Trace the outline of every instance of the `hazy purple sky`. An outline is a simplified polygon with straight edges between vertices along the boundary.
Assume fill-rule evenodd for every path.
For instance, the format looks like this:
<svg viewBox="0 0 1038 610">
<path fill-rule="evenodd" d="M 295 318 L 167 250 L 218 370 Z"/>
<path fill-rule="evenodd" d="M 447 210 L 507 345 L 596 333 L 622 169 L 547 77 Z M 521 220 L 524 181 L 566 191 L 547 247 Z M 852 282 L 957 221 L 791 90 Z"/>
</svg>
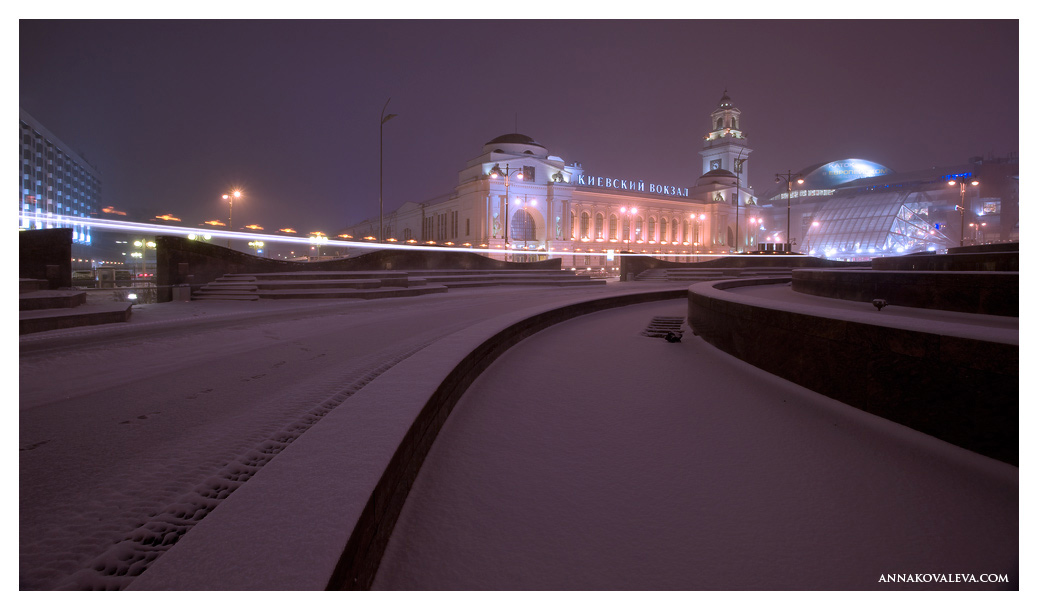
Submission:
<svg viewBox="0 0 1038 610">
<path fill-rule="evenodd" d="M 103 202 L 144 218 L 169 211 L 191 225 L 227 215 L 220 195 L 233 185 L 242 185 L 247 198 L 235 206 L 235 223 L 331 232 L 378 213 L 379 114 L 388 97 L 395 118 L 384 126 L 384 197 L 387 213 L 407 200 L 420 201 L 452 190 L 459 170 L 492 138 L 519 129 L 568 162 L 580 161 L 589 173 L 688 186 L 702 173 L 699 152 L 710 114 L 725 89 L 742 112 L 750 147 L 749 180 L 759 194 L 773 187 L 775 173 L 847 157 L 868 158 L 900 172 L 965 162 L 970 156 L 1016 152 L 1019 146 L 1019 30 L 1017 21 L 207 21 L 24 21 L 20 21 L 20 106 L 103 171 Z"/>
</svg>

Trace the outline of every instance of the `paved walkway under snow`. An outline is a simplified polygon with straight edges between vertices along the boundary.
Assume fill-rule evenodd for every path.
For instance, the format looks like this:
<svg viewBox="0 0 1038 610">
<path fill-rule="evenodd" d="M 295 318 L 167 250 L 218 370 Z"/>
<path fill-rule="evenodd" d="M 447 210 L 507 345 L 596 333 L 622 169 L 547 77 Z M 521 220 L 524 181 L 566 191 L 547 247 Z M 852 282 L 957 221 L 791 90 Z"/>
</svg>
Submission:
<svg viewBox="0 0 1038 610">
<path fill-rule="evenodd" d="M 741 362 L 687 332 L 679 344 L 639 335 L 654 316 L 685 317 L 687 302 L 683 299 L 610 310 L 572 320 L 530 337 L 503 355 L 469 388 L 442 429 L 407 500 L 374 584 L 378 589 L 534 590 L 921 589 L 1018 588 L 1018 469 L 962 449 L 814 393 Z M 1007 574 L 1010 582 L 1000 586 L 961 584 L 884 584 L 880 579 L 889 574 Z"/>
</svg>

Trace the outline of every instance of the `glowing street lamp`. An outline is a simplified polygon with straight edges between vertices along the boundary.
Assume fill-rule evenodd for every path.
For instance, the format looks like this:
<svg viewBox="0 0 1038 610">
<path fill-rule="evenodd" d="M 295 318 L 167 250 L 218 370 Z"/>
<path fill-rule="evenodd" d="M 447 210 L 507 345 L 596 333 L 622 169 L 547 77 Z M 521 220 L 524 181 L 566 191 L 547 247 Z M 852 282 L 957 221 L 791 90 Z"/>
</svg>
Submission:
<svg viewBox="0 0 1038 610">
<path fill-rule="evenodd" d="M 637 207 L 628 208 L 624 206 L 620 208 L 620 213 L 628 219 L 628 231 L 625 231 L 624 239 L 624 243 L 627 244 L 628 251 L 631 251 L 630 244 L 634 241 L 633 236 L 634 228 L 633 223 L 636 217 L 637 211 Z"/>
<path fill-rule="evenodd" d="M 750 223 L 754 230 L 754 237 L 752 238 L 756 244 L 759 244 L 759 235 L 760 231 L 764 229 L 763 224 L 763 218 L 757 217 L 750 217 Z"/>
<path fill-rule="evenodd" d="M 524 196 L 522 197 L 516 196 L 514 203 L 521 211 L 528 207 L 537 207 L 537 200 Z M 524 250 L 528 248 L 528 244 L 526 227 L 524 227 L 523 236 L 524 244 L 523 246 Z"/>
<path fill-rule="evenodd" d="M 817 230 L 820 226 L 820 221 L 813 221 L 811 224 L 811 229 Z M 810 239 L 808 238 L 805 244 L 805 249 L 809 255 L 811 254 L 810 243 Z M 808 235 L 810 235 L 810 231 L 809 233 Z"/>
<path fill-rule="evenodd" d="M 135 258 L 140 258 L 142 263 L 142 270 L 141 275 L 146 275 L 146 252 L 149 247 L 153 249 L 157 246 L 155 242 L 141 239 L 134 242 L 134 246 L 141 249 L 141 251 L 131 253 L 131 256 Z"/>
<path fill-rule="evenodd" d="M 233 231 L 233 201 L 242 197 L 242 192 L 238 189 L 236 189 L 228 194 L 223 194 L 222 198 L 228 202 L 229 206 L 228 229 Z M 231 240 L 228 238 L 228 247 L 230 247 Z"/>
<path fill-rule="evenodd" d="M 694 222 L 695 230 L 695 234 L 693 242 L 693 246 L 697 255 L 696 258 L 697 263 L 700 259 L 698 255 L 703 243 L 704 243 L 702 226 L 707 219 L 707 215 L 704 213 L 698 214 L 692 213 L 689 218 Z"/>
<path fill-rule="evenodd" d="M 510 170 L 510 166 L 506 162 L 506 166 L 503 171 L 497 163 L 491 169 L 489 175 L 490 179 L 504 178 L 505 194 L 505 222 L 504 226 L 505 238 L 505 260 L 508 261 L 509 243 L 509 200 L 510 178 L 513 173 L 519 181 L 524 179 L 521 167 L 515 170 Z"/>
<path fill-rule="evenodd" d="M 964 177 L 959 178 L 948 181 L 949 186 L 955 186 L 957 183 L 960 187 L 960 205 L 956 207 L 960 214 L 960 247 L 964 246 L 964 234 L 965 222 L 964 218 L 965 206 L 965 194 L 967 184 L 974 186 L 979 185 L 979 181 L 975 179 Z"/>
<path fill-rule="evenodd" d="M 318 232 L 310 233 L 310 238 L 311 248 L 314 249 L 315 248 L 317 253 L 317 257 L 320 258 L 320 249 L 321 245 L 328 242 L 328 237 L 322 233 Z"/>
<path fill-rule="evenodd" d="M 979 231 L 984 229 L 981 227 L 985 227 L 987 223 L 978 222 L 976 223 L 970 223 L 970 226 L 973 230 L 973 245 L 976 245 L 977 241 L 979 237 Z"/>
<path fill-rule="evenodd" d="M 776 174 L 776 183 L 780 183 L 785 180 L 787 187 L 787 216 L 786 247 L 787 251 L 791 251 L 790 214 L 790 210 L 792 194 L 792 184 L 794 180 L 799 184 L 803 184 L 804 180 L 801 174 L 796 174 L 788 171 L 784 174 Z"/>
</svg>

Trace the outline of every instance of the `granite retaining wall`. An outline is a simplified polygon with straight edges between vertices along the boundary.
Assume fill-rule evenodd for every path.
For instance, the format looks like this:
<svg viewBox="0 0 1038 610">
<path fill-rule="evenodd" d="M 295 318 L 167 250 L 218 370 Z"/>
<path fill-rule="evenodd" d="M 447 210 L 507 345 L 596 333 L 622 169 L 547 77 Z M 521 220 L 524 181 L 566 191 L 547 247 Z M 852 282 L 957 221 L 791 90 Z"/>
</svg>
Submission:
<svg viewBox="0 0 1038 610">
<path fill-rule="evenodd" d="M 725 289 L 787 281 L 762 278 L 697 284 L 688 289 L 688 320 L 695 333 L 715 346 L 755 366 L 834 399 L 965 448 L 1014 465 L 1018 463 L 1019 433 L 1019 346 L 959 336 L 911 330 L 778 308 L 766 300 L 725 293 Z"/>
<path fill-rule="evenodd" d="M 794 291 L 819 296 L 867 303 L 879 297 L 891 305 L 1005 316 L 1019 317 L 1019 274 L 1014 272 L 898 271 L 858 270 L 828 270 L 794 269 L 792 273 Z"/>
</svg>

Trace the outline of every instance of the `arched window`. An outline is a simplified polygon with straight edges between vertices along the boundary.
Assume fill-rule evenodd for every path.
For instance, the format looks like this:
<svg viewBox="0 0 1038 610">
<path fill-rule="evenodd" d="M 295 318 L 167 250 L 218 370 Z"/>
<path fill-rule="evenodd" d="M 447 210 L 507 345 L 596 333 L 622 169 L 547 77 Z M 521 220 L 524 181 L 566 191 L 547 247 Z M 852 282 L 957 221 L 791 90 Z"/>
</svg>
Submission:
<svg viewBox="0 0 1038 610">
<path fill-rule="evenodd" d="M 644 221 L 641 216 L 637 216 L 635 223 L 635 235 L 634 239 L 637 241 L 644 239 L 643 232 Z"/>
<path fill-rule="evenodd" d="M 609 224 L 609 239 L 613 240 L 617 239 L 617 228 L 618 230 L 617 221 L 617 217 L 614 215 L 610 215 Z"/>
<path fill-rule="evenodd" d="M 621 240 L 626 241 L 631 238 L 630 231 L 630 224 L 631 220 L 630 216 L 625 214 L 623 217 L 622 227 L 622 231 Z"/>
<path fill-rule="evenodd" d="M 717 121 L 716 129 L 722 129 L 723 127 L 723 118 L 719 117 Z"/>
<path fill-rule="evenodd" d="M 735 129 L 739 129 L 738 122 L 738 118 L 734 117 L 733 116 L 732 123 L 732 128 Z"/>
<path fill-rule="evenodd" d="M 594 236 L 596 239 L 603 238 L 604 226 L 604 215 L 601 213 L 597 213 L 595 217 L 595 225 Z"/>
<path fill-rule="evenodd" d="M 655 234 L 656 236 L 656 221 L 655 217 L 649 217 L 648 224 L 648 239 L 655 241 L 656 239 Z"/>
<path fill-rule="evenodd" d="M 576 212 L 572 210 L 571 215 L 571 239 L 577 239 L 577 219 Z"/>
<path fill-rule="evenodd" d="M 586 211 L 581 214 L 580 236 L 583 240 L 583 238 L 588 238 L 590 231 L 590 214 Z"/>
<path fill-rule="evenodd" d="M 660 241 L 667 241 L 668 235 L 667 228 L 668 230 L 668 220 L 663 216 L 660 221 Z"/>
<path fill-rule="evenodd" d="M 683 239 L 680 241 L 689 241 L 690 232 L 689 231 L 689 220 L 685 219 L 682 224 L 683 234 Z"/>
<path fill-rule="evenodd" d="M 509 230 L 511 241 L 527 241 L 536 240 L 536 229 L 533 217 L 525 209 L 519 209 L 513 214 Z"/>
<path fill-rule="evenodd" d="M 678 221 L 675 217 L 672 221 L 671 241 L 674 242 L 679 241 L 679 234 L 678 236 L 679 226 Z"/>
</svg>

